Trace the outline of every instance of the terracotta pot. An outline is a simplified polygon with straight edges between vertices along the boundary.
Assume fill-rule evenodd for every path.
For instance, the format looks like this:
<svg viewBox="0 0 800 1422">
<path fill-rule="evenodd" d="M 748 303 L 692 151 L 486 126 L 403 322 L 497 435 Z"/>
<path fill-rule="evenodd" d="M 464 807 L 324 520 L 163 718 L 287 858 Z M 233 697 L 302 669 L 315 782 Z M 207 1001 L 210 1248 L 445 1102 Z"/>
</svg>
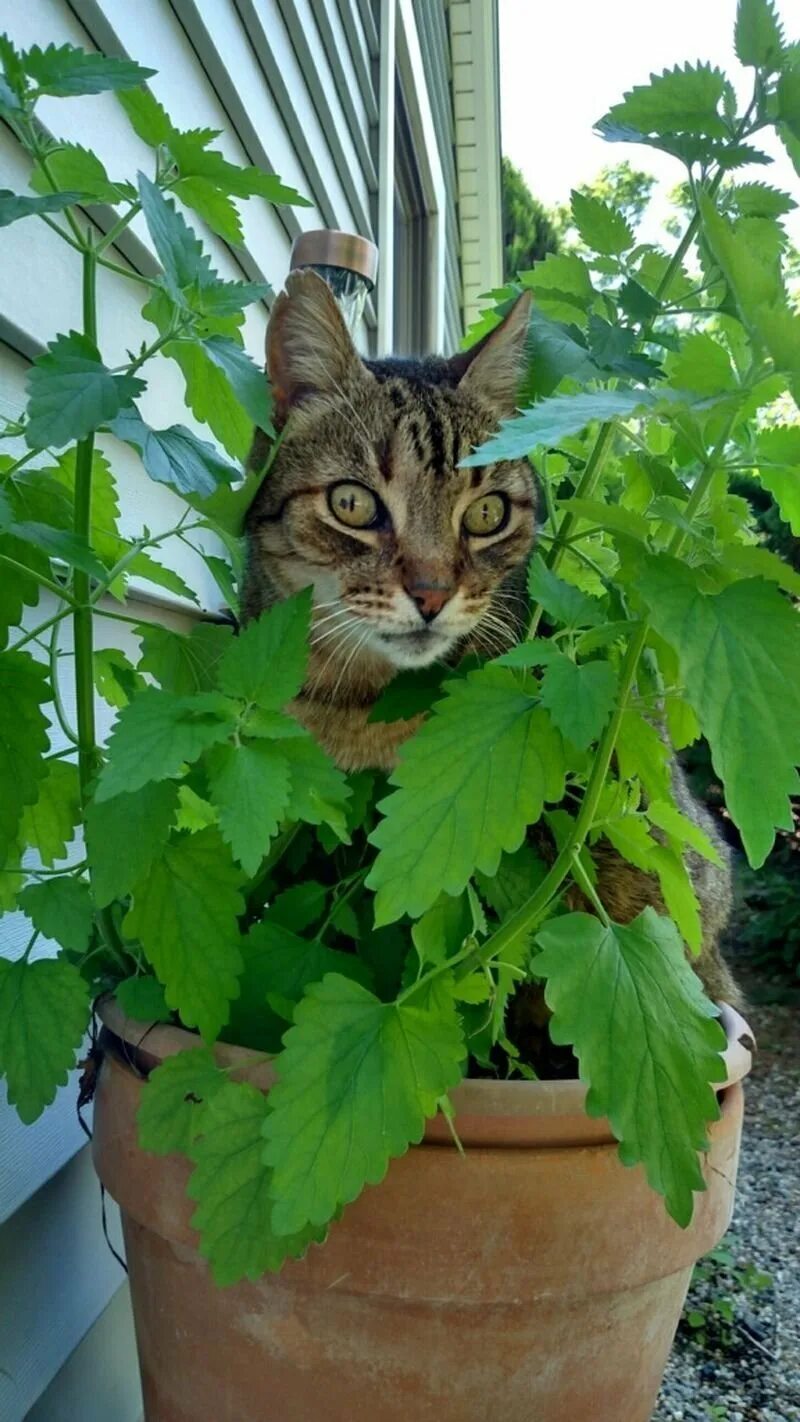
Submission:
<svg viewBox="0 0 800 1422">
<path fill-rule="evenodd" d="M 392 1164 L 385 1179 L 347 1209 L 323 1246 L 260 1281 L 218 1290 L 198 1252 L 185 1188 L 189 1167 L 182 1157 L 156 1158 L 139 1150 L 134 1119 L 144 1083 L 124 1062 L 122 1052 L 142 1044 L 144 1068 L 198 1041 L 182 1030 L 131 1023 L 109 1002 L 102 1014 L 111 1046 L 100 1072 L 95 1111 L 94 1158 L 99 1176 L 122 1209 L 147 1422 L 485 1422 L 649 1422 L 695 1260 L 719 1242 L 731 1218 L 742 1121 L 742 1078 L 751 1066 L 742 1019 L 727 1011 L 729 1081 L 721 1091 L 722 1117 L 711 1129 L 712 1148 L 704 1166 L 708 1190 L 696 1198 L 695 1220 L 686 1232 L 673 1224 L 639 1168 L 623 1168 L 606 1122 L 585 1117 L 581 1084 L 467 1081 L 453 1095 L 466 1156 L 458 1156 L 441 1124 L 431 1122 L 423 1143 Z M 268 1087 L 269 1068 L 252 1066 L 252 1052 L 219 1045 L 220 1064 L 242 1063 L 242 1076 Z"/>
</svg>

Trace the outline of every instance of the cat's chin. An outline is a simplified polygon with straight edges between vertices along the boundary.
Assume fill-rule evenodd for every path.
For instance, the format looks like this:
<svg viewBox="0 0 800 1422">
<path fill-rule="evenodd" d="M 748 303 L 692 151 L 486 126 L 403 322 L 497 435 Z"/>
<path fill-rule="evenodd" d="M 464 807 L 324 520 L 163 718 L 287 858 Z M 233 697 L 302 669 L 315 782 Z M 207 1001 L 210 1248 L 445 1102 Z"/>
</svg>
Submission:
<svg viewBox="0 0 800 1422">
<path fill-rule="evenodd" d="M 394 666 L 399 670 L 407 670 L 423 668 L 445 657 L 452 648 L 457 639 L 436 629 L 424 627 L 412 632 L 399 634 L 377 633 L 372 640 L 373 647 Z"/>
</svg>

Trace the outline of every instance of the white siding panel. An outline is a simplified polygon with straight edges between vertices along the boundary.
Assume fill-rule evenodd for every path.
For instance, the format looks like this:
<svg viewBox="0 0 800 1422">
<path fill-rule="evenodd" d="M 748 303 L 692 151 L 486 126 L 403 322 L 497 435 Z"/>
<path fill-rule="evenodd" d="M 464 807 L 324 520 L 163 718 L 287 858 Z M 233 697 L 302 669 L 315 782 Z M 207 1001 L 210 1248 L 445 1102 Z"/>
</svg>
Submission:
<svg viewBox="0 0 800 1422">
<path fill-rule="evenodd" d="M 93 1326 L 28 1414 L 26 1422 L 141 1422 L 142 1402 L 128 1285 L 122 1285 Z"/>
<path fill-rule="evenodd" d="M 100 1190 L 87 1147 L 75 1158 L 0 1229 L 0 1388 L 0 1416 L 4 1422 L 21 1422 L 124 1281 L 124 1272 L 107 1247 L 102 1232 Z M 116 1207 L 107 1198 L 109 1231 L 116 1248 L 122 1248 Z"/>
</svg>

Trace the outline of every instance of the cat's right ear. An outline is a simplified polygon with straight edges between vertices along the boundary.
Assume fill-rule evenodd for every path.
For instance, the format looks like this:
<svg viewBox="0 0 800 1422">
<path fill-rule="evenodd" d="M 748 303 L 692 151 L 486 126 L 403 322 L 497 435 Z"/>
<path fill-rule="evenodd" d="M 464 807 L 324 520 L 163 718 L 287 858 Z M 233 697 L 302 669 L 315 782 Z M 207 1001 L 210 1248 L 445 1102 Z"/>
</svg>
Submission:
<svg viewBox="0 0 800 1422">
<path fill-rule="evenodd" d="M 365 378 L 367 373 L 357 353 L 336 301 L 326 282 L 316 272 L 306 269 L 292 272 L 287 279 L 285 289 L 277 298 L 270 313 L 266 341 L 267 370 L 272 388 L 277 426 L 282 426 L 293 407 L 314 395 L 333 395 L 352 383 L 353 378 Z"/>
</svg>

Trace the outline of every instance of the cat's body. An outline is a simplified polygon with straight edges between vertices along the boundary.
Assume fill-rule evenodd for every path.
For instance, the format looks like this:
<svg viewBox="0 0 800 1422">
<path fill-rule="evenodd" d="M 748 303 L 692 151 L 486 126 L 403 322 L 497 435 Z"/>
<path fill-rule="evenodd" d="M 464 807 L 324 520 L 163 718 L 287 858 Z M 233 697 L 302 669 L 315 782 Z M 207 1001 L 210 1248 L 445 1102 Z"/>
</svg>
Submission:
<svg viewBox="0 0 800 1422">
<path fill-rule="evenodd" d="M 535 534 L 535 488 L 527 460 L 460 470 L 458 462 L 513 410 L 527 326 L 528 303 L 525 297 L 479 347 L 449 360 L 361 362 L 325 283 L 311 273 L 293 274 L 272 312 L 268 339 L 268 362 L 282 447 L 247 516 L 248 562 L 242 609 L 247 619 L 310 583 L 315 591 L 308 681 L 292 709 L 343 769 L 390 769 L 420 720 L 369 723 L 370 709 L 398 670 L 454 660 L 471 650 L 494 656 L 517 640 L 525 617 L 524 568 Z M 705 810 L 693 800 L 676 765 L 674 775 L 676 802 L 719 845 L 722 869 L 690 853 L 688 862 L 701 907 L 704 942 L 695 966 L 711 997 L 737 1004 L 738 992 L 718 948 L 732 902 L 727 852 Z M 626 923 L 648 905 L 664 910 L 658 881 L 622 859 L 607 841 L 595 846 L 599 895 L 612 919 Z M 520 1001 L 520 1037 L 525 1036 L 523 1017 L 536 1017 L 535 1003 Z M 540 829 L 537 845 L 546 856 L 555 851 Z M 257 439 L 251 462 L 258 468 L 265 450 Z M 577 890 L 570 890 L 571 906 L 589 908 Z"/>
</svg>

